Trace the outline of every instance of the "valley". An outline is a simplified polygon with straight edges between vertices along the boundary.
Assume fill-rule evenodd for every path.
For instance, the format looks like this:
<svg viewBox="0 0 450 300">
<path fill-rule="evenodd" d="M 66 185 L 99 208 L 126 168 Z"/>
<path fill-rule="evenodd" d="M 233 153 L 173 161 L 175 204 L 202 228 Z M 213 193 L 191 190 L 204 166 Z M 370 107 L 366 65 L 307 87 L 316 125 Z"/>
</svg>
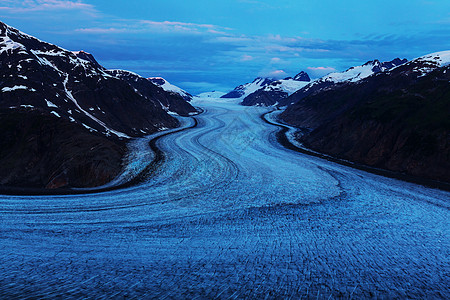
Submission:
<svg viewBox="0 0 450 300">
<path fill-rule="evenodd" d="M 25 295 L 40 297 L 140 298 L 145 297 L 170 298 L 277 298 L 281 297 L 356 298 L 448 298 L 450 233 L 449 193 L 368 173 L 289 150 L 278 144 L 275 135 L 279 128 L 266 123 L 260 117 L 269 108 L 241 106 L 228 100 L 201 97 L 192 103 L 205 111 L 196 117 L 199 125 L 185 131 L 164 136 L 156 142 L 167 158 L 150 179 L 135 186 L 113 191 L 89 195 L 43 196 L 0 196 L 0 296 L 12 298 Z"/>
</svg>

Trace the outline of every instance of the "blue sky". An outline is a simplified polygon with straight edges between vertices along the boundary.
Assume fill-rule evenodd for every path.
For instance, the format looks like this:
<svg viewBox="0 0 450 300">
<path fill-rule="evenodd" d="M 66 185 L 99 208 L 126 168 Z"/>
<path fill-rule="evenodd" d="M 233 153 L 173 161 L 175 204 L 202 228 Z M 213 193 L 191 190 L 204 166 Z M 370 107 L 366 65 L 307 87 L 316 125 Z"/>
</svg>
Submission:
<svg viewBox="0 0 450 300">
<path fill-rule="evenodd" d="M 411 59 L 428 53 L 450 49 L 450 0 L 417 0 L 337 1 L 323 0 L 319 1 L 287 0 L 272 1 L 262 0 L 228 0 L 218 1 L 196 0 L 187 1 L 163 0 L 135 0 L 127 1 L 105 0 L 0 0 L 0 20 L 25 32 L 70 50 L 84 50 L 92 53 L 104 67 L 132 70 L 144 76 L 161 76 L 193 93 L 215 90 L 227 91 L 238 85 L 252 80 L 257 76 L 292 76 L 303 70 L 307 72 L 314 78 L 335 70 L 341 71 L 372 59 L 389 60 L 398 57 Z"/>
</svg>

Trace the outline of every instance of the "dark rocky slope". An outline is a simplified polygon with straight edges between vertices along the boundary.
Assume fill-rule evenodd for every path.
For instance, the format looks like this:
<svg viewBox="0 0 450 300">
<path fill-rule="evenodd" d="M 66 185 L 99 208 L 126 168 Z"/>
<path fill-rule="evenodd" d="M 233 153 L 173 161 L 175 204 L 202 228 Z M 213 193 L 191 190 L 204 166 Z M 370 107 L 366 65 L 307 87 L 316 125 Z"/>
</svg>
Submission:
<svg viewBox="0 0 450 300">
<path fill-rule="evenodd" d="M 2 131 L 0 141 L 0 186 L 36 188 L 47 188 L 52 189 L 62 187 L 92 187 L 109 182 L 121 171 L 122 158 L 126 152 L 126 146 L 123 140 L 108 138 L 98 133 L 92 133 L 74 123 L 37 111 L 31 112 L 27 109 L 12 112 L 1 110 L 0 115 L 0 126 Z"/>
<path fill-rule="evenodd" d="M 299 138 L 307 147 L 334 156 L 371 166 L 425 178 L 447 182 L 450 182 L 450 69 L 446 62 L 448 52 L 431 55 L 409 62 L 387 72 L 374 75 L 355 83 L 338 84 L 303 98 L 287 109 L 281 116 L 283 120 L 295 126 L 309 129 L 309 133 Z"/>
<path fill-rule="evenodd" d="M 187 100 L 192 98 L 187 97 L 186 99 L 181 95 L 177 93 L 165 91 L 164 89 L 156 84 L 151 80 L 129 71 L 121 70 L 106 70 L 106 72 L 125 81 L 138 91 L 143 96 L 154 102 L 159 102 L 165 111 L 176 113 L 182 116 L 186 116 L 197 111 L 192 105 L 187 102 Z"/>
<path fill-rule="evenodd" d="M 171 96 L 159 90 L 155 94 L 145 91 L 141 92 L 126 81 L 110 74 L 88 53 L 68 51 L 25 34 L 0 22 L 0 139 L 1 143 L 0 168 L 0 186 L 8 186 L 52 188 L 61 187 L 90 187 L 104 184 L 121 172 L 121 158 L 124 154 L 126 140 L 166 128 L 176 127 L 180 124 L 164 110 L 161 103 Z"/>
</svg>

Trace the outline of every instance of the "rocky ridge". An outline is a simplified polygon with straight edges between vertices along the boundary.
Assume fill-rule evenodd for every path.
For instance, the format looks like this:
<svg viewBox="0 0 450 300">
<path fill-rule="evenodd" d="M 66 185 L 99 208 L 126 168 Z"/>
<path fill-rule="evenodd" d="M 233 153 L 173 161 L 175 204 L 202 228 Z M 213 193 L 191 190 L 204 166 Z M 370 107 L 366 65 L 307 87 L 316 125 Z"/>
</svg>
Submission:
<svg viewBox="0 0 450 300">
<path fill-rule="evenodd" d="M 311 149 L 337 157 L 375 167 L 420 177 L 446 182 L 450 182 L 450 51 L 445 51 L 424 56 L 357 80 L 351 79 L 343 83 L 333 84 L 306 95 L 291 95 L 291 101 L 295 102 L 280 115 L 283 121 L 303 129 L 308 133 L 299 136 L 298 140 Z"/>
</svg>

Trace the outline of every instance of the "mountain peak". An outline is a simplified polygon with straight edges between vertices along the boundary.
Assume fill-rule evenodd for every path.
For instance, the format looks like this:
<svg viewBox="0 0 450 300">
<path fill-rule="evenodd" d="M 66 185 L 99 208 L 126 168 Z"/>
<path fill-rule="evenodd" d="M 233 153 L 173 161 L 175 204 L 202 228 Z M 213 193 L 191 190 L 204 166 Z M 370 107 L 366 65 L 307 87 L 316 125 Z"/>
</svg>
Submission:
<svg viewBox="0 0 450 300">
<path fill-rule="evenodd" d="M 257 77 L 252 83 L 256 84 L 260 86 L 264 86 L 269 84 L 273 82 L 274 81 L 276 81 L 272 78 L 262 77 Z"/>
<path fill-rule="evenodd" d="M 293 79 L 297 81 L 304 81 L 308 82 L 312 80 L 310 79 L 309 75 L 306 72 L 302 71 L 296 75 Z"/>
<path fill-rule="evenodd" d="M 91 62 L 94 65 L 98 68 L 100 69 L 104 69 L 96 60 L 93 55 L 89 53 L 82 50 L 80 51 L 72 51 L 73 54 L 77 57 L 83 60 Z"/>
<path fill-rule="evenodd" d="M 361 66 L 367 66 L 371 65 L 375 66 L 380 64 L 380 61 L 378 59 L 374 59 L 374 60 L 367 61 L 366 63 Z"/>
<path fill-rule="evenodd" d="M 177 94 L 187 101 L 191 101 L 192 99 L 192 95 L 187 92 L 179 87 L 172 84 L 165 79 L 161 77 L 149 77 L 151 78 L 147 78 L 147 80 L 160 87 L 167 92 Z"/>
<path fill-rule="evenodd" d="M 413 60 L 414 61 L 425 61 L 432 62 L 436 64 L 440 67 L 450 64 L 450 50 L 446 50 L 448 51 L 442 51 L 429 54 L 418 58 Z"/>
<path fill-rule="evenodd" d="M 6 31 L 8 27 L 6 24 L 0 21 L 0 35 L 2 36 L 6 35 Z"/>
</svg>

